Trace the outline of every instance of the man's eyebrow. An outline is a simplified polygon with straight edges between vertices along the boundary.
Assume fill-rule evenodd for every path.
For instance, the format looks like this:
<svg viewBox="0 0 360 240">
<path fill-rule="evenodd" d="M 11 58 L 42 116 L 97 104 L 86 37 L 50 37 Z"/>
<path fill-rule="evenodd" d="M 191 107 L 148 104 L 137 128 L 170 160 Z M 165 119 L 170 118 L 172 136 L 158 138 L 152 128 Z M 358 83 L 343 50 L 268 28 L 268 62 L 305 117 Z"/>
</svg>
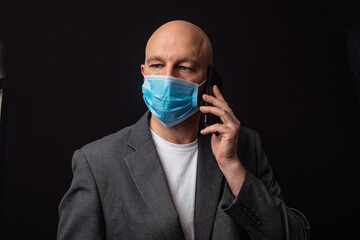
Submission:
<svg viewBox="0 0 360 240">
<path fill-rule="evenodd" d="M 155 56 L 153 57 L 152 57 L 146 60 L 147 63 L 149 63 L 153 61 L 163 61 L 163 59 L 161 57 Z"/>
<path fill-rule="evenodd" d="M 177 65 L 178 64 L 186 62 L 190 63 L 194 65 L 198 65 L 198 61 L 197 61 L 194 59 L 187 57 L 183 57 L 185 58 L 181 58 L 176 61 Z M 150 57 L 150 58 L 146 60 L 147 65 L 148 64 L 154 61 L 158 61 L 162 62 L 164 61 L 163 58 L 162 58 L 158 56 L 153 56 L 155 57 Z"/>
<path fill-rule="evenodd" d="M 182 63 L 186 62 L 190 63 L 194 65 L 198 65 L 198 61 L 197 61 L 193 59 L 188 57 L 185 57 L 180 59 L 176 62 L 178 63 Z"/>
</svg>

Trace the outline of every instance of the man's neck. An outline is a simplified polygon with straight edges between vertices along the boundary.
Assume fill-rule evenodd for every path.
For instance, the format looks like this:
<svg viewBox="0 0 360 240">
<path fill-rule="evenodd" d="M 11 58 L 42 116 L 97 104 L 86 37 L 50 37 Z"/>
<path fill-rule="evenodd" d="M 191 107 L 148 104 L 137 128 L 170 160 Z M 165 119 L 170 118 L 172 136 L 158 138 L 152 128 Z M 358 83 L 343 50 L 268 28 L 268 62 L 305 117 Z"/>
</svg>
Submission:
<svg viewBox="0 0 360 240">
<path fill-rule="evenodd" d="M 198 135 L 199 129 L 200 112 L 197 112 L 192 116 L 180 123 L 174 126 L 168 128 L 163 125 L 157 118 L 151 115 L 149 123 L 150 128 L 159 136 L 165 140 L 172 143 L 181 144 L 185 144 L 190 143 L 196 140 Z"/>
</svg>

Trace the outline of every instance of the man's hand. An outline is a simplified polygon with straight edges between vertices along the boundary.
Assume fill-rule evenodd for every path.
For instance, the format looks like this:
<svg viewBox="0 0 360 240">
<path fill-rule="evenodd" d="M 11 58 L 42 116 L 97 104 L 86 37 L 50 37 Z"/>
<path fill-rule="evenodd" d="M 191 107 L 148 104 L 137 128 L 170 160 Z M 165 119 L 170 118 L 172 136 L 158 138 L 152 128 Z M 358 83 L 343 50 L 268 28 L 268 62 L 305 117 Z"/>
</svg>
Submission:
<svg viewBox="0 0 360 240">
<path fill-rule="evenodd" d="M 240 122 L 236 117 L 226 101 L 223 97 L 218 87 L 214 85 L 213 90 L 214 96 L 203 94 L 203 99 L 214 106 L 201 106 L 200 111 L 204 113 L 209 113 L 220 117 L 221 123 L 214 124 L 202 129 L 200 133 L 205 135 L 213 132 L 211 142 L 212 151 L 218 163 L 219 167 L 223 173 L 234 195 L 237 196 L 243 183 L 245 176 L 245 170 L 237 155 L 237 148 L 239 131 L 241 126 Z M 213 133 L 220 133 L 217 135 Z"/>
</svg>

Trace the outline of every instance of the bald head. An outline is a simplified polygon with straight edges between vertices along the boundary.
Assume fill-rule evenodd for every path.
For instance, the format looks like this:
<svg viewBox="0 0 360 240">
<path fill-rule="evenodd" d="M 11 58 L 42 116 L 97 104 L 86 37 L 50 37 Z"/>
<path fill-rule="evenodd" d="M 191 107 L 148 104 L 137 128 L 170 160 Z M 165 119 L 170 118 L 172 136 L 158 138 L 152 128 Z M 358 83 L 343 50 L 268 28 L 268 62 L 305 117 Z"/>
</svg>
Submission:
<svg viewBox="0 0 360 240">
<path fill-rule="evenodd" d="M 181 20 L 174 20 L 166 23 L 159 27 L 152 35 L 149 39 L 146 46 L 145 55 L 145 59 L 148 54 L 154 47 L 158 47 L 158 44 L 166 44 L 178 47 L 182 45 L 187 47 L 191 47 L 192 50 L 209 65 L 212 65 L 213 61 L 213 55 L 211 43 L 205 32 L 197 26 L 189 22 Z"/>
<path fill-rule="evenodd" d="M 208 66 L 213 64 L 213 56 L 211 43 L 205 32 L 195 25 L 189 22 L 180 20 L 177 20 L 166 23 L 157 29 L 148 40 L 145 52 L 145 63 L 141 65 L 141 68 L 143 75 L 167 75 L 176 77 L 198 83 L 202 81 L 206 78 L 206 71 Z"/>
</svg>

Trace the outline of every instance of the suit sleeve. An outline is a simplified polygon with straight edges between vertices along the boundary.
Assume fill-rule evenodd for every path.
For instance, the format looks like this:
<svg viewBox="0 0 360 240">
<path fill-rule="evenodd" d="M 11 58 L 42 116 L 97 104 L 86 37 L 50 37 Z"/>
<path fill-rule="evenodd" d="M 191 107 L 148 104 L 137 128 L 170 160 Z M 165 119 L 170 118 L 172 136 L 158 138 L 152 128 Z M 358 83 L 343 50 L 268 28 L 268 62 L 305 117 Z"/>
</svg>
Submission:
<svg viewBox="0 0 360 240">
<path fill-rule="evenodd" d="M 57 239 L 60 240 L 98 240 L 105 239 L 105 230 L 101 205 L 96 185 L 89 163 L 81 150 L 77 150 L 74 154 L 72 162 L 73 179 L 70 188 L 66 193 L 60 203 L 59 208 L 59 221 Z"/>
<path fill-rule="evenodd" d="M 259 135 L 254 131 L 255 154 L 256 154 L 255 172 L 251 172 L 247 168 L 244 182 L 240 191 L 236 199 L 232 194 L 228 184 L 225 188 L 224 197 L 228 199 L 222 204 L 222 209 L 236 222 L 246 230 L 251 239 L 272 240 L 303 240 L 308 239 L 310 226 L 305 216 L 299 211 L 295 209 L 287 207 L 284 201 L 282 200 L 280 187 L 274 179 L 272 170 L 262 149 Z"/>
</svg>

